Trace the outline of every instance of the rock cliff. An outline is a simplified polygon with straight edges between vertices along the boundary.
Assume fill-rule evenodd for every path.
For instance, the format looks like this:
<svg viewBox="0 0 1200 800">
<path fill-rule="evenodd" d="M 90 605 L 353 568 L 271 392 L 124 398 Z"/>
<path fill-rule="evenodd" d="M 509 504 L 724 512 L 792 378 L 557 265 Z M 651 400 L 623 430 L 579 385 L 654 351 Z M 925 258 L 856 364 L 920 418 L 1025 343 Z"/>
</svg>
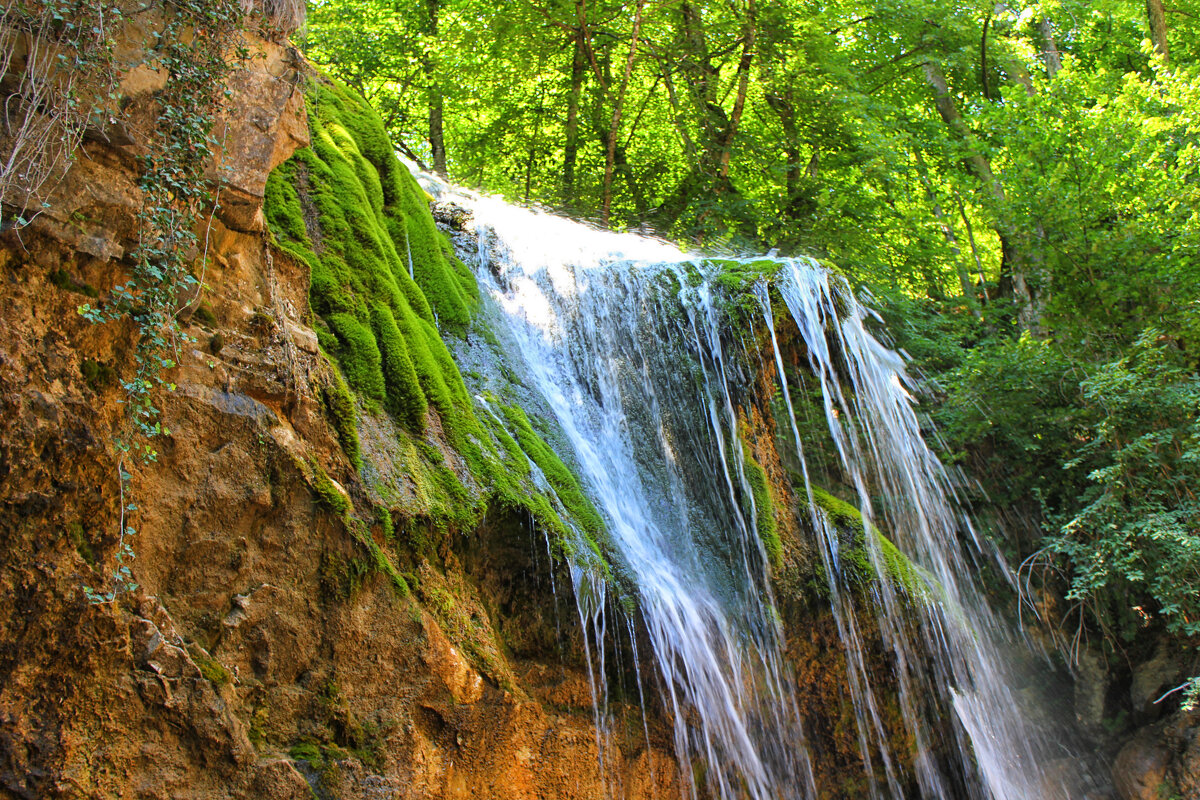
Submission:
<svg viewBox="0 0 1200 800">
<path fill-rule="evenodd" d="M 223 145 L 208 174 L 221 177 L 216 214 L 204 221 L 194 267 L 203 288 L 183 302 L 167 390 L 160 400 L 166 434 L 156 441 L 157 463 L 122 462 L 113 440 L 125 412 L 120 382 L 130 369 L 135 332 L 129 321 L 89 323 L 76 308 L 104 297 L 125 275 L 139 236 L 141 138 L 167 76 L 140 64 L 138 50 L 161 9 L 141 15 L 123 34 L 119 122 L 91 131 L 32 225 L 5 232 L 0 250 L 0 618 L 0 796 L 26 798 L 599 797 L 603 794 L 591 700 L 570 597 L 553 593 L 544 542 L 518 510 L 484 507 L 467 468 L 447 445 L 436 412 L 427 417 L 426 461 L 446 459 L 447 484 L 466 485 L 467 522 L 449 532 L 402 466 L 412 446 L 386 413 L 359 408 L 364 468 L 355 470 L 328 398 L 337 370 L 321 352 L 309 302 L 309 265 L 280 248 L 264 224 L 263 200 L 270 172 L 310 142 L 303 90 L 317 78 L 288 44 L 247 34 L 248 59 L 235 72 L 215 133 Z M 607 777 L 632 796 L 676 796 L 674 765 L 662 730 L 652 727 L 648 746 L 639 718 L 606 753 Z M 134 505 L 134 589 L 109 602 L 89 602 L 84 588 L 109 586 L 123 510 Z M 378 490 L 389 483 L 406 496 L 395 520 L 379 512 Z"/>
</svg>

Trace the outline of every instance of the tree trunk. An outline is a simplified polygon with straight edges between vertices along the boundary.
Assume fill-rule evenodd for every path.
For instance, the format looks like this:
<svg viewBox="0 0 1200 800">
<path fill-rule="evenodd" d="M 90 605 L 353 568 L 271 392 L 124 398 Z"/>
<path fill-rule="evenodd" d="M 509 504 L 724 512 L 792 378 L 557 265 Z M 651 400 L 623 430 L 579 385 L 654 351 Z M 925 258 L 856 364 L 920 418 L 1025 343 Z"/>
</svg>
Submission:
<svg viewBox="0 0 1200 800">
<path fill-rule="evenodd" d="M 443 126 L 444 109 L 443 104 L 443 97 L 437 73 L 437 65 L 430 53 L 433 48 L 426 48 L 426 55 L 423 56 L 422 63 L 428 85 L 427 92 L 429 112 L 429 138 L 434 172 L 443 178 L 448 178 L 447 165 Z M 438 34 L 438 14 L 441 0 L 426 0 L 427 17 L 427 35 L 434 40 Z"/>
<path fill-rule="evenodd" d="M 955 189 L 955 200 L 963 221 L 975 267 L 979 277 L 982 293 L 982 301 L 986 302 L 987 298 L 986 287 L 986 274 L 978 250 L 973 232 L 973 227 L 961 198 Z"/>
<path fill-rule="evenodd" d="M 961 249 L 951 222 L 944 212 L 937 197 L 924 160 L 919 150 L 913 150 L 918 174 L 935 217 L 953 254 L 955 270 L 959 278 L 962 294 L 973 314 L 977 317 L 981 316 L 968 270 L 963 266 Z"/>
<path fill-rule="evenodd" d="M 961 117 L 941 69 L 931 61 L 926 61 L 922 67 L 928 83 L 934 91 L 934 100 L 937 111 L 945 123 L 970 150 L 964 160 L 969 169 L 992 195 L 998 199 L 1003 200 L 1003 190 L 993 174 L 989 160 L 983 154 L 976 151 L 974 137 Z"/>
<path fill-rule="evenodd" d="M 645 0 L 638 0 L 636 5 L 629 51 L 622 79 L 614 103 L 611 122 L 606 139 L 606 156 L 602 198 L 602 220 L 604 225 L 608 226 L 610 217 L 612 194 L 612 180 L 622 113 L 624 102 L 636 57 L 643 11 Z"/>
<path fill-rule="evenodd" d="M 745 23 L 743 29 L 743 52 L 737 68 L 737 92 L 732 112 L 724 134 L 719 163 L 718 187 L 727 182 L 734 141 L 743 115 L 748 91 L 750 69 L 752 65 L 757 28 L 755 0 L 748 0 Z"/>
<path fill-rule="evenodd" d="M 1023 87 L 1027 96 L 1032 97 L 1036 96 L 1036 90 L 1031 77 L 1024 64 L 1018 58 L 1011 58 L 1005 61 L 1006 70 L 1015 82 Z"/>
<path fill-rule="evenodd" d="M 671 119 L 679 138 L 689 165 L 695 167 L 697 159 L 697 153 L 696 146 L 687 128 L 686 115 L 682 107 L 672 74 L 672 70 L 659 53 L 655 51 L 655 56 L 667 92 L 667 96 L 671 111 Z"/>
<path fill-rule="evenodd" d="M 699 138 L 696 144 L 699 171 L 705 182 L 711 184 L 719 172 L 724 133 L 728 126 L 728 118 L 719 104 L 720 70 L 712 64 L 701 15 L 692 4 L 684 0 L 680 5 L 680 31 L 683 54 L 679 64 L 698 123 Z"/>
<path fill-rule="evenodd" d="M 943 121 L 962 141 L 969 153 L 964 159 L 968 168 L 980 181 L 984 188 L 997 202 L 1001 209 L 996 228 L 1001 244 L 1002 258 L 1000 282 L 1002 291 L 1008 291 L 1018 306 L 1018 319 L 1023 328 L 1034 330 L 1039 327 L 1041 302 L 1028 282 L 1028 274 L 1036 260 L 1028 244 L 1028 236 L 1024 235 L 1003 209 L 1005 197 L 1002 185 L 996 178 L 985 155 L 976 150 L 974 138 L 958 110 L 941 69 L 930 60 L 924 64 L 925 75 L 934 92 L 935 105 Z"/>
<path fill-rule="evenodd" d="M 573 52 L 565 129 L 565 139 L 563 162 L 563 178 L 562 199 L 565 206 L 572 206 L 577 198 L 575 174 L 579 140 L 579 109 L 582 87 L 587 68 L 583 28 L 578 28 L 572 37 Z M 577 0 L 577 5 L 582 6 L 582 0 Z"/>
<path fill-rule="evenodd" d="M 1162 59 L 1164 65 L 1169 63 L 1169 47 L 1167 35 L 1167 27 L 1164 9 L 1161 0 L 1146 0 L 1146 5 L 1151 38 L 1156 50 Z"/>
<path fill-rule="evenodd" d="M 1042 53 L 1047 72 L 1048 79 L 1053 80 L 1062 67 L 1061 55 L 1057 47 L 1052 25 L 1048 18 L 1042 18 L 1039 24 L 1039 29 L 1043 42 L 1043 48 Z"/>
<path fill-rule="evenodd" d="M 785 158 L 785 192 L 788 199 L 787 207 L 789 211 L 799 189 L 801 173 L 799 146 L 799 139 L 796 126 L 794 108 L 789 98 L 782 94 L 771 92 L 766 95 L 766 102 L 779 118 L 784 135 L 781 145 Z"/>
<path fill-rule="evenodd" d="M 647 203 L 644 192 L 636 180 L 631 167 L 627 159 L 627 154 L 625 146 L 619 145 L 614 150 L 614 171 L 621 175 L 634 203 L 635 209 L 639 217 L 644 216 L 647 211 Z"/>
</svg>

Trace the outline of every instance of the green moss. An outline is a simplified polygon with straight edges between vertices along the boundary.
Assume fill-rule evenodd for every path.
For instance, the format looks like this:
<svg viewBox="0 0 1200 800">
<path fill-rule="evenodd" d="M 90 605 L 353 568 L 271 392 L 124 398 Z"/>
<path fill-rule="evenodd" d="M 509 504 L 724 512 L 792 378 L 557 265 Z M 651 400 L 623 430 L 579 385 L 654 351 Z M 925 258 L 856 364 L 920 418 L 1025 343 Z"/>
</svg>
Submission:
<svg viewBox="0 0 1200 800">
<path fill-rule="evenodd" d="M 356 539 L 369 551 L 371 558 L 370 564 L 377 571 L 387 576 L 398 596 L 403 597 L 407 596 L 410 592 L 408 584 L 383 550 L 374 540 L 365 528 L 356 527 L 354 534 Z"/>
<path fill-rule="evenodd" d="M 517 443 L 529 458 L 542 472 L 562 504 L 585 535 L 589 545 L 596 555 L 603 557 L 599 543 L 606 533 L 602 518 L 585 494 L 576 478 L 561 460 L 535 431 L 523 410 L 516 406 L 501 406 L 501 410 L 510 427 L 515 431 Z"/>
<path fill-rule="evenodd" d="M 566 547 L 568 527 L 556 508 L 584 533 L 589 549 L 599 555 L 604 524 L 573 475 L 516 408 L 504 413 L 516 439 L 499 418 L 481 420 L 442 334 L 465 334 L 479 305 L 479 291 L 471 272 L 458 260 L 429 213 L 429 199 L 398 159 L 376 112 L 363 99 L 336 82 L 318 76 L 307 89 L 311 143 L 271 173 L 266 186 L 264 212 L 276 246 L 309 270 L 313 328 L 323 351 L 337 364 L 345 381 L 326 387 L 324 401 L 340 444 L 357 467 L 360 460 L 351 390 L 361 398 L 367 412 L 385 409 L 408 434 L 397 444 L 407 483 L 403 489 L 381 487 L 394 496 L 378 498 L 389 505 L 404 495 L 406 522 L 397 526 L 421 541 L 419 550 L 436 544 L 430 535 L 466 529 L 477 523 L 489 504 L 524 509 Z M 421 442 L 431 410 L 435 410 L 441 437 L 464 461 L 471 478 L 457 474 L 438 449 Z M 327 492 L 319 473 L 313 484 L 318 501 L 345 517 L 351 512 L 342 495 Z M 374 567 L 390 574 L 399 588 L 402 582 L 385 554 L 366 537 Z M 542 470 L 562 505 L 558 507 L 531 481 L 530 460 Z"/>
<path fill-rule="evenodd" d="M 267 732 L 266 728 L 269 716 L 269 709 L 264 706 L 258 706 L 251 714 L 247 727 L 247 735 L 256 751 L 260 752 L 264 750 L 267 745 Z"/>
<path fill-rule="evenodd" d="M 742 442 L 745 477 L 751 488 L 755 511 L 756 531 L 762 543 L 772 566 L 779 566 L 782 555 L 782 547 L 774 512 L 774 504 L 769 490 L 766 473 L 761 466 L 753 457 L 745 443 Z"/>
<path fill-rule="evenodd" d="M 91 298 L 98 298 L 99 294 L 98 290 L 94 287 L 88 284 L 75 281 L 64 269 L 60 268 L 50 274 L 49 279 L 52 284 L 61 289 L 84 295 Z"/>
<path fill-rule="evenodd" d="M 863 520 L 859 509 L 849 503 L 834 496 L 821 488 L 815 487 L 810 487 L 814 503 L 827 514 L 837 527 L 847 527 L 861 532 L 864 528 Z"/>
<path fill-rule="evenodd" d="M 302 742 L 292 746 L 289 750 L 289 757 L 293 760 L 307 762 L 315 768 L 319 765 L 323 765 L 324 758 L 319 744 L 308 742 Z"/>
<path fill-rule="evenodd" d="M 352 507 L 349 499 L 338 488 L 319 464 L 313 463 L 313 471 L 312 488 L 320 505 L 344 518 L 348 516 Z"/>
<path fill-rule="evenodd" d="M 89 359 L 85 359 L 81 362 L 80 369 L 81 375 L 88 387 L 97 392 L 105 388 L 115 386 L 117 382 L 117 375 L 115 370 L 109 365 L 99 361 Z"/>
<path fill-rule="evenodd" d="M 198 645 L 190 644 L 187 649 L 189 654 L 204 678 L 219 687 L 231 684 L 233 680 L 232 673 L 221 663 Z"/>
<path fill-rule="evenodd" d="M 341 447 L 356 469 L 361 469 L 361 454 L 356 422 L 354 401 L 346 384 L 339 371 L 333 368 L 329 380 L 322 389 L 323 404 Z"/>
<path fill-rule="evenodd" d="M 319 787 L 327 790 L 336 785 L 339 771 L 337 762 L 346 755 L 344 751 L 334 745 L 309 741 L 305 741 L 292 746 L 289 751 L 289 756 L 293 761 L 305 762 L 316 775 Z M 313 798 L 319 797 L 314 790 L 310 787 Z"/>
<path fill-rule="evenodd" d="M 329 600 L 346 600 L 352 597 L 372 570 L 373 565 L 364 559 L 348 558 L 334 551 L 326 551 L 322 556 L 319 571 L 319 577 L 322 596 Z"/>
<path fill-rule="evenodd" d="M 94 551 L 86 535 L 85 531 L 81 522 L 77 521 L 69 523 L 66 527 L 66 532 L 76 551 L 85 562 L 92 566 L 96 565 L 97 559 Z"/>
<path fill-rule="evenodd" d="M 753 330 L 753 321 L 761 319 L 763 312 L 759 301 L 751 287 L 761 280 L 773 277 L 781 268 L 782 262 L 771 259 L 748 261 L 725 259 L 707 259 L 699 265 L 717 290 L 717 302 L 730 320 L 730 324 L 740 330 Z"/>
<path fill-rule="evenodd" d="M 424 429 L 427 401 L 411 359 L 408 346 L 401 334 L 392 312 L 386 305 L 376 302 L 371 305 L 371 318 L 381 355 L 383 376 L 385 380 L 388 411 L 412 432 L 420 432 Z"/>
<path fill-rule="evenodd" d="M 426 195 L 396 157 L 377 113 L 362 99 L 337 82 L 318 77 L 308 89 L 311 144 L 271 173 L 266 186 L 264 212 L 278 246 L 309 268 L 311 301 L 319 343 L 338 363 L 349 386 L 373 408 L 379 402 L 411 433 L 422 433 L 429 404 L 439 411 L 448 440 L 459 450 L 483 433 L 471 410 L 471 400 L 438 329 L 463 333 L 478 305 L 478 289 L 472 275 L 454 256 L 432 220 Z"/>
<path fill-rule="evenodd" d="M 368 401 L 382 401 L 386 396 L 386 384 L 382 369 L 382 357 L 375 337 L 370 328 L 350 313 L 335 313 L 327 316 L 325 320 L 337 338 L 337 358 L 348 383 Z"/>
<path fill-rule="evenodd" d="M 923 597 L 927 595 L 929 587 L 929 581 L 919 570 L 914 563 L 885 536 L 880 533 L 877 537 L 886 574 L 904 588 L 907 593 L 914 596 Z"/>
<path fill-rule="evenodd" d="M 196 308 L 192 315 L 192 319 L 202 325 L 211 328 L 217 326 L 217 320 L 210 304 L 206 301 L 202 301 Z"/>
<path fill-rule="evenodd" d="M 391 514 L 389 510 L 381 506 L 376 506 L 375 511 L 376 521 L 382 531 L 384 540 L 390 542 L 395 540 L 395 530 Z"/>
<path fill-rule="evenodd" d="M 854 546 L 842 554 L 843 566 L 858 574 L 864 581 L 874 574 L 866 548 L 866 536 L 870 534 L 880 551 L 884 576 L 915 597 L 927 597 L 930 587 L 930 579 L 923 575 L 918 567 L 884 535 L 872 526 L 865 526 L 859 509 L 817 487 L 811 487 L 814 504 L 827 514 L 837 528 L 851 531 L 854 536 Z"/>
</svg>

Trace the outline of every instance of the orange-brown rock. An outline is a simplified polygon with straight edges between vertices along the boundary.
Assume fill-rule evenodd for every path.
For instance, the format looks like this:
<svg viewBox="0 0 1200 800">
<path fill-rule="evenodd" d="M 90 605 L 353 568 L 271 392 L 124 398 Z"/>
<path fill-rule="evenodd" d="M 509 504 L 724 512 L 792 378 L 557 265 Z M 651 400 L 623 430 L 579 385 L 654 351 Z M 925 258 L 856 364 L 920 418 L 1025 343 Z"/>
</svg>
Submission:
<svg viewBox="0 0 1200 800">
<path fill-rule="evenodd" d="M 214 169 L 223 179 L 222 208 L 205 230 L 209 259 L 200 269 L 207 288 L 179 315 L 193 340 L 176 341 L 173 391 L 158 398 L 169 434 L 156 440 L 156 463 L 121 462 L 112 442 L 124 416 L 118 379 L 129 372 L 133 331 L 123 322 L 92 325 L 75 310 L 119 281 L 136 238 L 138 125 L 136 118 L 117 136 L 93 136 L 35 224 L 0 240 L 0 767 L 0 797 L 29 798 L 466 798 L 679 797 L 678 773 L 659 723 L 649 746 L 643 736 L 608 735 L 600 753 L 586 674 L 572 646 L 574 614 L 563 613 L 565 658 L 555 648 L 553 615 L 513 606 L 558 601 L 519 572 L 498 574 L 529 554 L 529 532 L 511 519 L 487 518 L 476 534 L 497 549 L 475 542 L 409 566 L 429 577 L 427 586 L 407 596 L 378 571 L 356 572 L 364 551 L 344 520 L 318 503 L 312 486 L 316 464 L 357 504 L 367 495 L 324 416 L 316 390 L 328 369 L 309 323 L 306 272 L 269 245 L 262 232 L 261 196 L 268 172 L 307 140 L 297 56 L 285 45 L 253 39 L 261 54 L 233 79 L 234 99 L 217 129 L 226 146 Z M 110 602 L 89 602 L 84 589 L 110 586 L 122 505 L 132 505 L 135 589 Z M 427 605 L 430 587 L 442 586 L 482 640 L 494 643 L 489 662 L 464 649 L 446 623 L 459 618 Z M 161 81 L 152 69 L 132 66 L 122 82 L 135 118 Z M 507 629 L 496 608 L 502 605 L 524 621 Z M 124 498 L 118 468 L 133 473 Z"/>
</svg>

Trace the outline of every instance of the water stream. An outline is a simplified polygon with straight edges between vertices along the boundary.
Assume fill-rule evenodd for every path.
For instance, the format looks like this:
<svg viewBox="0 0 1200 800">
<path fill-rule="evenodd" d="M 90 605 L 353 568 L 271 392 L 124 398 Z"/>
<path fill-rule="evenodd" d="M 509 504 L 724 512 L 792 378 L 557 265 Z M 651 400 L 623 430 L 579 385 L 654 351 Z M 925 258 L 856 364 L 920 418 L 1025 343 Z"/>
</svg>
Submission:
<svg viewBox="0 0 1200 800">
<path fill-rule="evenodd" d="M 473 231 L 459 245 L 494 307 L 511 358 L 570 447 L 569 457 L 607 525 L 615 586 L 586 563 L 571 565 L 580 621 L 587 635 L 598 731 L 603 731 L 606 699 L 603 637 L 624 634 L 636 645 L 632 619 L 610 620 L 612 595 L 631 594 L 653 651 L 662 703 L 671 719 L 685 791 L 695 798 L 815 798 L 835 790 L 816 785 L 813 742 L 807 738 L 797 700 L 806 691 L 783 655 L 784 635 L 772 592 L 767 551 L 756 532 L 759 519 L 741 440 L 739 412 L 753 395 L 756 375 L 769 368 L 776 375 L 780 446 L 803 475 L 798 491 L 809 495 L 803 527 L 812 533 L 846 663 L 845 686 L 854 708 L 854 732 L 863 764 L 860 797 L 1031 800 L 1076 796 L 1046 775 L 1042 765 L 1062 756 L 1023 720 L 1004 662 L 1011 637 L 976 585 L 982 564 L 1003 577 L 1003 563 L 957 509 L 947 474 L 922 440 L 902 359 L 870 333 L 870 314 L 840 278 L 802 257 L 753 261 L 766 276 L 735 287 L 717 277 L 725 267 L 652 238 L 613 233 L 424 180 L 429 192 L 469 211 Z M 922 589 L 880 579 L 865 593 L 846 591 L 842 563 L 843 534 L 817 501 L 795 400 L 816 391 L 845 485 L 851 487 L 868 530 L 877 524 L 914 563 Z M 864 621 L 886 644 L 895 696 L 907 735 L 906 753 L 893 752 L 875 672 L 865 658 Z M 786 324 L 803 347 L 808 367 L 799 375 L 776 334 Z M 866 535 L 867 556 L 881 574 L 888 568 L 881 544 Z"/>
</svg>

